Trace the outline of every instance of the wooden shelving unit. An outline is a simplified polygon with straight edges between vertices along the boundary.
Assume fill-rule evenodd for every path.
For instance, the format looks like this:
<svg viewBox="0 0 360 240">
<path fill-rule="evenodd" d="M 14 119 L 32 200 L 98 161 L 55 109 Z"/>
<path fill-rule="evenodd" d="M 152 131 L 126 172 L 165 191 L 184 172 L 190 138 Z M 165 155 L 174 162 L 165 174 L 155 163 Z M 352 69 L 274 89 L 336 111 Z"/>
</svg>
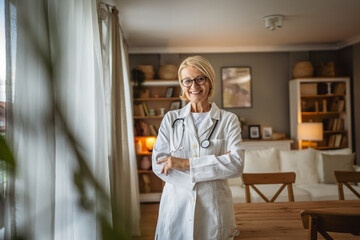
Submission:
<svg viewBox="0 0 360 240">
<path fill-rule="evenodd" d="M 141 96 L 133 99 L 134 115 L 133 117 L 135 129 L 135 148 L 139 147 L 138 142 L 141 142 L 141 149 L 136 149 L 140 197 L 140 202 L 159 202 L 160 200 L 162 190 L 164 183 L 153 173 L 151 165 L 142 163 L 142 161 L 151 161 L 152 154 L 146 147 L 146 139 L 149 137 L 156 137 L 163 116 L 161 114 L 160 107 L 165 109 L 164 113 L 170 110 L 171 103 L 175 101 L 181 103 L 181 100 L 179 96 L 180 92 L 180 86 L 178 80 L 147 80 L 143 82 L 143 88 L 148 91 L 148 96 Z M 169 88 L 173 88 L 172 96 L 166 98 L 166 93 Z M 151 125 L 156 132 L 148 131 L 144 130 L 143 128 Z M 152 116 L 145 114 L 150 112 L 150 108 L 156 113 Z M 143 103 L 147 109 L 143 108 L 144 112 L 141 110 L 139 105 L 144 106 Z M 146 170 L 144 166 L 150 166 Z"/>
<path fill-rule="evenodd" d="M 306 144 L 297 139 L 297 127 L 299 123 L 306 122 L 322 122 L 324 127 L 323 132 L 323 141 L 318 142 L 317 149 L 338 149 L 352 146 L 351 137 L 351 119 L 350 82 L 348 77 L 325 78 L 312 78 L 292 79 L 289 83 L 290 111 L 290 124 L 291 138 L 295 140 L 295 147 L 306 146 Z"/>
</svg>

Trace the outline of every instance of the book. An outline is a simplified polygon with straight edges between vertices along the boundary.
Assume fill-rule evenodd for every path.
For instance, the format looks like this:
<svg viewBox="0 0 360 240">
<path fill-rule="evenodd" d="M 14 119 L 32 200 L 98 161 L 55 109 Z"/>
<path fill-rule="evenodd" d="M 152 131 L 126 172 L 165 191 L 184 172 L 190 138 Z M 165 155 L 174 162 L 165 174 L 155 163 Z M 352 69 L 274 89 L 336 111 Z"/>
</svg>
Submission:
<svg viewBox="0 0 360 240">
<path fill-rule="evenodd" d="M 145 116 L 149 116 L 149 112 L 147 106 L 145 102 L 142 102 L 143 107 L 145 114 Z"/>
<path fill-rule="evenodd" d="M 340 147 L 342 138 L 342 134 L 336 134 L 335 136 L 334 147 Z"/>
<path fill-rule="evenodd" d="M 344 110 L 345 101 L 344 100 L 340 100 L 338 101 L 337 110 L 339 112 L 343 112 Z"/>
</svg>

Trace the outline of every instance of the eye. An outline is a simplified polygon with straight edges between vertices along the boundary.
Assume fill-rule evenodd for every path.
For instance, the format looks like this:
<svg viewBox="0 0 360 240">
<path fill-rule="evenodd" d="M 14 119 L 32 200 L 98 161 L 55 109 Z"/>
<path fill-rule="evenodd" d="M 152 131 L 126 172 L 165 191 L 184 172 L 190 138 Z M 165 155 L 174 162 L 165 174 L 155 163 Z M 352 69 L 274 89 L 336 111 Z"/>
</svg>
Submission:
<svg viewBox="0 0 360 240">
<path fill-rule="evenodd" d="M 205 81 L 206 77 L 197 77 L 197 81 L 201 82 L 204 81 Z"/>
<path fill-rule="evenodd" d="M 191 79 L 186 79 L 188 80 L 183 80 L 183 84 L 186 85 L 191 85 L 192 81 Z"/>
</svg>

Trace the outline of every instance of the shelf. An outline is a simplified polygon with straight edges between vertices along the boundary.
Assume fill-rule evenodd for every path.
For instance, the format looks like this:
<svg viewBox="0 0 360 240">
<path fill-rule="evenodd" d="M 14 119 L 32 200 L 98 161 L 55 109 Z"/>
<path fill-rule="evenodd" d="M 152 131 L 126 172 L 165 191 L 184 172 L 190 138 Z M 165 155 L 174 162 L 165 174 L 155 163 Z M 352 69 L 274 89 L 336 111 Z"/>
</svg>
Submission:
<svg viewBox="0 0 360 240">
<path fill-rule="evenodd" d="M 139 175 L 140 174 L 147 173 L 153 173 L 153 171 L 151 170 L 138 170 Z"/>
<path fill-rule="evenodd" d="M 161 119 L 165 116 L 134 116 L 133 118 L 136 120 L 137 119 Z"/>
<path fill-rule="evenodd" d="M 347 131 L 345 130 L 334 131 L 330 130 L 327 130 L 323 131 L 323 134 L 330 134 L 343 133 L 347 133 Z"/>
<path fill-rule="evenodd" d="M 310 116 L 315 115 L 316 117 L 316 115 L 320 116 L 335 115 L 344 114 L 347 112 L 302 112 L 300 113 L 304 116 Z"/>
<path fill-rule="evenodd" d="M 175 80 L 145 80 L 142 84 L 142 86 L 179 86 L 179 82 L 176 78 Z"/>
<path fill-rule="evenodd" d="M 318 98 L 329 98 L 340 97 L 344 97 L 347 95 L 341 94 L 325 94 L 323 95 L 309 95 L 301 96 L 302 100 L 303 99 L 307 98 L 305 99 Z"/>
<path fill-rule="evenodd" d="M 141 156 L 146 155 L 152 155 L 152 152 L 142 152 L 141 153 L 137 153 L 135 154 Z"/>
<path fill-rule="evenodd" d="M 171 98 L 161 97 L 156 98 L 154 97 L 151 97 L 147 98 L 134 98 L 134 102 L 143 101 L 179 101 L 181 100 L 180 97 L 169 97 Z"/>
<path fill-rule="evenodd" d="M 157 192 L 153 193 L 140 193 L 140 202 L 159 202 L 161 198 L 161 192 Z"/>
</svg>

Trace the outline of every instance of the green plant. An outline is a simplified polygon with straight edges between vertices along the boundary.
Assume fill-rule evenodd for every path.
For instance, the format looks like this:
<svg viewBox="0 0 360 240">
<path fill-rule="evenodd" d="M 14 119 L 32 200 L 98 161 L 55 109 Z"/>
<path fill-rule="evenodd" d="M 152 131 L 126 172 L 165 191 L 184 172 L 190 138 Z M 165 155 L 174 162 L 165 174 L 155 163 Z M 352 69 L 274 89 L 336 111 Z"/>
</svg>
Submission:
<svg viewBox="0 0 360 240">
<path fill-rule="evenodd" d="M 140 94 L 143 88 L 142 87 L 142 83 L 143 83 L 145 79 L 145 75 L 142 71 L 137 69 L 133 69 L 131 72 L 132 80 L 133 80 L 135 84 L 134 95 L 136 97 L 140 97 Z"/>
</svg>

